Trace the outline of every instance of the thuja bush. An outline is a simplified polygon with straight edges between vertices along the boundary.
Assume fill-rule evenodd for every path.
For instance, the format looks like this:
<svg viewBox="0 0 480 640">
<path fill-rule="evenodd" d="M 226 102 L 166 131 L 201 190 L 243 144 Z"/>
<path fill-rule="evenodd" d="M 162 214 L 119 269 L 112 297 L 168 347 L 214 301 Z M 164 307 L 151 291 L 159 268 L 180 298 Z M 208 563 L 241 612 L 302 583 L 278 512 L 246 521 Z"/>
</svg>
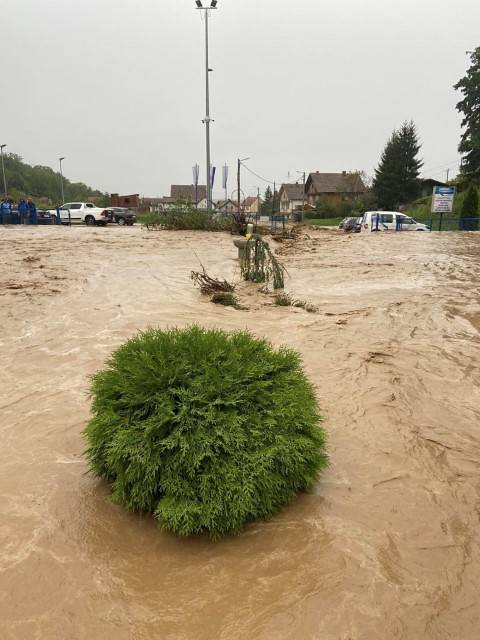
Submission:
<svg viewBox="0 0 480 640">
<path fill-rule="evenodd" d="M 313 389 L 304 374 L 300 356 L 287 348 L 274 349 L 267 341 L 255 338 L 248 332 L 230 333 L 193 326 L 185 329 L 149 330 L 134 337 L 112 354 L 106 369 L 96 374 L 92 380 L 93 417 L 86 429 L 87 453 L 92 472 L 111 483 L 114 500 L 133 511 L 154 514 L 164 529 L 183 536 L 206 532 L 214 538 L 239 530 L 245 522 L 269 517 L 314 483 L 321 469 L 327 465 L 325 439 Z"/>
</svg>

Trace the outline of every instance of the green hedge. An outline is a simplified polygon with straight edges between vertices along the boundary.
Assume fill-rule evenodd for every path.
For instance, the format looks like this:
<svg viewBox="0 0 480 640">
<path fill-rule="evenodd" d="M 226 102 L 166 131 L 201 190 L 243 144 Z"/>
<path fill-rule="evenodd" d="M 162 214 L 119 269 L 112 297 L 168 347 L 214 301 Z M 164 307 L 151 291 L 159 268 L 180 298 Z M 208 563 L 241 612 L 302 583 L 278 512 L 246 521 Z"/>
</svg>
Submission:
<svg viewBox="0 0 480 640">
<path fill-rule="evenodd" d="M 218 231 L 230 230 L 232 226 L 232 219 L 223 215 L 215 216 L 208 211 L 187 207 L 180 207 L 163 212 L 157 213 L 140 213 L 136 219 L 149 229 L 163 228 L 169 230 L 195 230 Z"/>
</svg>

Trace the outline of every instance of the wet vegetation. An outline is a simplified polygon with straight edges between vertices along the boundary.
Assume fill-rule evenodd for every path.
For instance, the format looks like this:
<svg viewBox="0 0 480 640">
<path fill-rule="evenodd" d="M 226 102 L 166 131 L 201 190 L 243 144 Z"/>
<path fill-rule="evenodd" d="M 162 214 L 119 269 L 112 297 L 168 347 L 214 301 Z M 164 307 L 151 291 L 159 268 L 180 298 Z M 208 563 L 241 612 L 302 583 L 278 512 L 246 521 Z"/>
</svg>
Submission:
<svg viewBox="0 0 480 640">
<path fill-rule="evenodd" d="M 180 204 L 178 206 L 163 212 L 153 213 L 140 213 L 137 218 L 148 230 L 193 230 L 216 231 L 230 231 L 232 227 L 232 220 L 222 215 L 215 215 L 205 210 L 197 209 L 188 204 L 184 205 Z"/>
<path fill-rule="evenodd" d="M 92 472 L 111 483 L 114 500 L 133 511 L 154 514 L 163 528 L 181 536 L 206 533 L 215 538 L 238 531 L 247 522 L 270 517 L 299 493 L 310 488 L 327 462 L 325 439 L 313 388 L 303 372 L 300 355 L 284 347 L 276 351 L 267 341 L 257 339 L 247 332 L 230 333 L 193 326 L 185 329 L 149 330 L 133 338 L 113 353 L 106 369 L 96 374 L 92 380 L 93 417 L 86 429 L 87 454 Z"/>
<path fill-rule="evenodd" d="M 259 283 L 271 284 L 275 290 L 284 288 L 284 278 L 286 271 L 285 267 L 279 262 L 272 252 L 267 242 L 259 235 L 255 235 L 248 240 L 241 260 L 241 273 L 244 280 Z"/>
<path fill-rule="evenodd" d="M 318 307 L 304 300 L 295 299 L 292 295 L 285 292 L 275 294 L 274 299 L 275 305 L 280 306 L 302 308 L 311 313 L 318 313 Z"/>
</svg>

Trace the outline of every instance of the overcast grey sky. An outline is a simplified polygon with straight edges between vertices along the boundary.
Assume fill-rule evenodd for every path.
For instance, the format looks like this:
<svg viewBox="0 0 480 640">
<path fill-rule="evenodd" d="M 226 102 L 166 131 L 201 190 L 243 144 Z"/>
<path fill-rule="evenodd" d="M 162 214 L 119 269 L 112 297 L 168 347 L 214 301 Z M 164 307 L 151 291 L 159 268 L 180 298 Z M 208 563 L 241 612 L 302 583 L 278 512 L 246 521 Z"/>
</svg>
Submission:
<svg viewBox="0 0 480 640">
<path fill-rule="evenodd" d="M 459 98 L 451 86 L 463 75 L 469 62 L 465 52 L 480 45 L 480 2 L 476 0 L 345 0 L 336 3 L 319 0 L 220 0 L 211 20 L 212 112 L 212 161 L 219 169 L 226 161 L 230 166 L 229 193 L 234 189 L 234 165 L 237 157 L 252 157 L 247 164 L 260 175 L 283 182 L 297 170 L 315 171 L 363 170 L 372 173 L 387 138 L 406 118 L 415 120 L 422 141 L 426 175 L 441 178 L 457 168 L 460 118 L 454 107 Z M 203 23 L 193 0 L 0 0 L 2 32 L 0 43 L 3 92 L 0 104 L 0 141 L 29 162 L 57 167 L 57 157 L 65 155 L 64 174 L 106 191 L 158 196 L 168 194 L 170 183 L 192 183 L 191 166 L 198 161 L 204 183 L 204 125 Z M 245 172 L 245 192 L 249 194 L 267 184 Z"/>
</svg>

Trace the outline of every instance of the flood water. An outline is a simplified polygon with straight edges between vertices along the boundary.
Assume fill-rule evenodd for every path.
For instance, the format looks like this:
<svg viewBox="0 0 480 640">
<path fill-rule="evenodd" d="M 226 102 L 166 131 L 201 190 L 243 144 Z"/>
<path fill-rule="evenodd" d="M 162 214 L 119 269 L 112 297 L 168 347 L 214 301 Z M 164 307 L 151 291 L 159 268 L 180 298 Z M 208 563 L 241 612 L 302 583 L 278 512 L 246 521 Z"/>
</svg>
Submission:
<svg viewBox="0 0 480 640">
<path fill-rule="evenodd" d="M 286 290 L 319 306 L 319 314 L 271 305 L 271 301 L 245 285 L 240 292 L 249 311 L 220 308 L 202 299 L 189 278 L 201 261 L 213 276 L 239 277 L 231 235 L 147 231 L 141 229 L 37 228 L 0 228 L 0 640 L 475 640 L 480 637 L 480 524 L 480 233 L 346 235 L 314 230 L 302 242 L 278 246 L 290 274 Z M 315 385 L 329 438 L 331 465 L 309 495 L 302 496 L 270 522 L 249 525 L 239 536 L 215 542 L 205 539 L 179 540 L 161 531 L 151 519 L 130 514 L 110 502 L 108 486 L 87 474 L 81 433 L 89 417 L 88 379 L 122 341 L 146 326 L 181 326 L 194 322 L 231 329 L 247 327 L 277 345 L 286 344 L 301 351 L 308 374 Z"/>
</svg>

